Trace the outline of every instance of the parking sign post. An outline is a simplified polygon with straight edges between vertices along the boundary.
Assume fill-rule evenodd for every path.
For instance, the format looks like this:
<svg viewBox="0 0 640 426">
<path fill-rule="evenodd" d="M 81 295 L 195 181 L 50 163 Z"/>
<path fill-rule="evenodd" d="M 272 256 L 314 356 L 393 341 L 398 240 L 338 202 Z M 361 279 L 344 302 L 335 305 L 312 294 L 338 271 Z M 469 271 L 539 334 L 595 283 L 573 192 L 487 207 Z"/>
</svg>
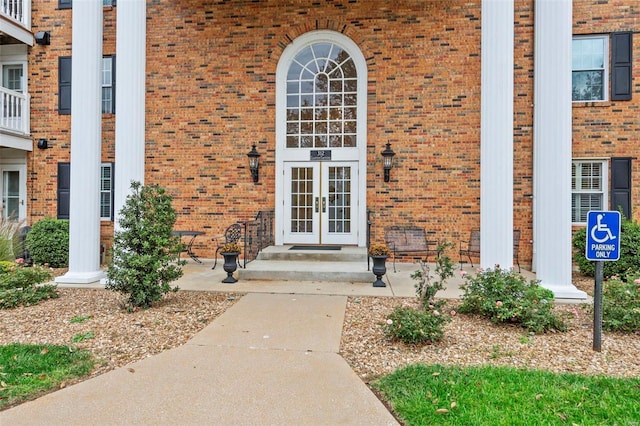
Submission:
<svg viewBox="0 0 640 426">
<path fill-rule="evenodd" d="M 602 324 L 602 290 L 604 261 L 618 261 L 620 253 L 621 215 L 619 211 L 589 211 L 587 215 L 587 232 L 585 253 L 585 257 L 589 260 L 595 261 L 594 307 L 594 323 L 593 350 L 600 352 L 601 348 Z"/>
</svg>

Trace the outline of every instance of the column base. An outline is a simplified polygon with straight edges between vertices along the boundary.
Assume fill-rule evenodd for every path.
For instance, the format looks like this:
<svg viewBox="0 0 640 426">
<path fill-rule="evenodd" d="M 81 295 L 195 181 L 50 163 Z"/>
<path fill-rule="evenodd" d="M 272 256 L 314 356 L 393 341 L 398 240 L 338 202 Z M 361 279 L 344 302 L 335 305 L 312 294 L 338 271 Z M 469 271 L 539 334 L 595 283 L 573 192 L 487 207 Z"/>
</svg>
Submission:
<svg viewBox="0 0 640 426">
<path fill-rule="evenodd" d="M 550 290 L 554 293 L 555 299 L 570 299 L 576 301 L 582 301 L 586 302 L 590 297 L 583 291 L 578 289 L 572 284 L 566 284 L 562 285 L 558 284 L 552 284 L 541 282 L 538 284 L 542 287 Z"/>
<path fill-rule="evenodd" d="M 83 284 L 100 283 L 106 276 L 104 271 L 98 270 L 99 271 L 87 272 L 74 272 L 68 271 L 65 275 L 54 278 L 57 284 Z"/>
</svg>

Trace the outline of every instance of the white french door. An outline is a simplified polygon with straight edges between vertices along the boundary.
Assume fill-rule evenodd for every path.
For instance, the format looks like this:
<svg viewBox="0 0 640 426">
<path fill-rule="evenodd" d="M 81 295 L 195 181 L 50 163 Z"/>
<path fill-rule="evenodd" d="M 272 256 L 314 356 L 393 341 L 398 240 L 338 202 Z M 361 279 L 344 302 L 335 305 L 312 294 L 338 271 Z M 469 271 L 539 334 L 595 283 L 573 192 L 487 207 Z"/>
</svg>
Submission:
<svg viewBox="0 0 640 426">
<path fill-rule="evenodd" d="M 2 179 L 0 189 L 0 198 L 2 201 L 2 217 L 14 220 L 23 220 L 26 216 L 26 166 L 22 165 L 0 165 L 0 172 Z"/>
<path fill-rule="evenodd" d="M 284 209 L 284 244 L 358 244 L 358 201 L 357 192 L 358 162 L 343 161 L 345 162 L 285 162 Z"/>
</svg>

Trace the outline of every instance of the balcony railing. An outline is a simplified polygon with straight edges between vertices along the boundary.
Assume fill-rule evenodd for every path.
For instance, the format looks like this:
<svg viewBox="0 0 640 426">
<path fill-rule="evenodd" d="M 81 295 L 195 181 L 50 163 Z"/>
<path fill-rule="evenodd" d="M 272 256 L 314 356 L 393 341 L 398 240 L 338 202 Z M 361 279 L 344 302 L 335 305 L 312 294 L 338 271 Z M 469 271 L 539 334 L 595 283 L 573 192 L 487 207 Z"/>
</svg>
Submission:
<svg viewBox="0 0 640 426">
<path fill-rule="evenodd" d="M 30 6 L 30 0 L 0 0 L 0 13 L 1 13 L 13 19 L 18 22 L 22 23 L 26 28 L 30 28 L 29 22 L 30 12 L 29 10 Z"/>
<path fill-rule="evenodd" d="M 29 134 L 29 112 L 30 108 L 29 103 L 29 96 L 24 94 L 0 87 L 0 129 L 25 134 Z"/>
</svg>

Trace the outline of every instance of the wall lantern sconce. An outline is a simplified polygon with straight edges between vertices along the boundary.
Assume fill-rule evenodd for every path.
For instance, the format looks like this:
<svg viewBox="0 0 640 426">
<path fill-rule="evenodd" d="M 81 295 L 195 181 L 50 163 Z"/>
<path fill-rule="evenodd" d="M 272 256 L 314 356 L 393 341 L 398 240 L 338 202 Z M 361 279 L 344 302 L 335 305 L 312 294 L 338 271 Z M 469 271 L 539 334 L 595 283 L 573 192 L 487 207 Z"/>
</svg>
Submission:
<svg viewBox="0 0 640 426">
<path fill-rule="evenodd" d="M 49 149 L 48 140 L 44 138 L 40 138 L 37 142 L 37 148 L 42 150 Z"/>
<path fill-rule="evenodd" d="M 260 154 L 257 152 L 255 144 L 252 144 L 252 149 L 247 155 L 249 163 L 249 166 L 254 183 L 257 183 L 259 180 L 259 162 Z"/>
<path fill-rule="evenodd" d="M 386 149 L 380 154 L 383 156 L 384 178 L 384 182 L 390 182 L 390 171 L 393 166 L 393 157 L 395 156 L 395 152 L 391 148 L 390 143 L 386 143 Z"/>
<path fill-rule="evenodd" d="M 35 40 L 36 44 L 41 45 L 49 45 L 50 43 L 50 32 L 48 31 L 37 31 L 35 35 Z"/>
</svg>

